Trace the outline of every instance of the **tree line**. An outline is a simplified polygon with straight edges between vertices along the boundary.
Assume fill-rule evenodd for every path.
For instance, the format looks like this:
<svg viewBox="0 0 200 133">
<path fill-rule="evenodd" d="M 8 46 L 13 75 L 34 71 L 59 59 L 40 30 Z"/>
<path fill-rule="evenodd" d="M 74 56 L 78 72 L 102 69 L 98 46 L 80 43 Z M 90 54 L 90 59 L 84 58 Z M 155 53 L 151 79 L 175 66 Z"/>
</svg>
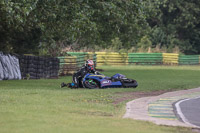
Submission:
<svg viewBox="0 0 200 133">
<path fill-rule="evenodd" d="M 88 50 L 96 50 L 111 49 L 115 51 L 124 50 L 124 51 L 131 50 L 133 52 L 141 50 L 146 51 L 150 49 L 161 49 L 171 53 L 175 49 L 184 54 L 200 54 L 200 1 L 196 0 L 143 0 L 71 0 L 6 0 L 0 0 L 0 51 L 19 53 L 30 53 L 56 56 L 60 54 L 63 49 L 67 47 L 71 50 L 76 50 L 78 51 L 85 48 Z"/>
</svg>

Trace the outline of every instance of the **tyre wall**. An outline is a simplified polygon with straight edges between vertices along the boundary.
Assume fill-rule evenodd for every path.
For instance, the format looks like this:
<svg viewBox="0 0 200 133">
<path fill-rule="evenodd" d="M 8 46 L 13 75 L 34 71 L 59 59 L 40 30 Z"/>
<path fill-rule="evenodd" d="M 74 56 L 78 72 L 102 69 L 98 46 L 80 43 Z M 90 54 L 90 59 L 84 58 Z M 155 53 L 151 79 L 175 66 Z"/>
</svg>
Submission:
<svg viewBox="0 0 200 133">
<path fill-rule="evenodd" d="M 128 58 L 129 64 L 140 65 L 159 65 L 163 64 L 163 58 L 162 53 L 128 53 Z"/>
<path fill-rule="evenodd" d="M 77 65 L 78 68 L 82 67 L 85 63 L 86 60 L 90 59 L 94 61 L 94 62 L 96 66 L 96 62 L 97 56 L 96 58 L 96 53 L 92 52 L 67 52 L 66 54 L 70 56 L 72 56 L 76 57 L 76 61 Z"/>
<path fill-rule="evenodd" d="M 178 65 L 179 64 L 178 59 L 179 61 L 179 54 L 169 53 L 163 53 L 163 64 L 166 65 Z"/>
<path fill-rule="evenodd" d="M 71 75 L 84 65 L 86 60 L 90 59 L 94 61 L 96 67 L 96 58 L 97 58 L 95 53 L 93 52 L 66 52 L 67 56 L 61 56 L 57 58 L 60 60 L 60 64 L 59 67 L 60 65 L 59 75 L 63 76 L 66 75 Z"/>
<path fill-rule="evenodd" d="M 96 66 L 109 65 L 115 65 L 113 66 L 120 65 L 200 65 L 200 56 L 198 55 L 185 55 L 173 53 L 127 53 L 109 52 L 67 52 L 68 56 L 74 56 L 78 59 L 76 59 L 76 63 L 77 69 L 82 66 L 87 59 L 93 59 L 95 62 Z"/>
<path fill-rule="evenodd" d="M 199 61 L 200 57 L 199 55 L 179 55 L 179 65 L 198 65 L 200 60 Z"/>
<path fill-rule="evenodd" d="M 108 52 L 95 52 L 97 57 L 97 66 L 108 65 L 128 65 L 128 54 L 126 53 Z"/>
<path fill-rule="evenodd" d="M 78 69 L 77 62 L 77 57 L 73 56 L 62 56 L 57 58 L 60 60 L 59 67 L 60 65 L 59 74 L 61 76 L 67 75 L 71 75 Z"/>
<path fill-rule="evenodd" d="M 41 57 L 35 56 L 21 55 L 23 56 L 19 56 L 19 60 L 20 64 L 21 75 L 23 79 L 32 79 L 49 78 L 58 78 L 59 64 L 59 59 L 57 58 Z"/>
</svg>

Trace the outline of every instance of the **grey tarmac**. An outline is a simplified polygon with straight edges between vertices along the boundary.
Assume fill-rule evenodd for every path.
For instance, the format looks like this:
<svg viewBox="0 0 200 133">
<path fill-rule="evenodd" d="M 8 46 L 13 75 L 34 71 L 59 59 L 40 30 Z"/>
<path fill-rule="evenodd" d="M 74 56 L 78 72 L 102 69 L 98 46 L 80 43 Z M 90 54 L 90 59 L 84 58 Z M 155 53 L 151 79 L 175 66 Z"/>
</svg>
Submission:
<svg viewBox="0 0 200 133">
<path fill-rule="evenodd" d="M 149 107 L 150 107 L 152 103 L 156 103 L 161 99 L 171 99 L 170 100 L 175 98 L 175 102 L 174 100 L 173 103 L 170 102 L 166 105 L 172 104 L 178 101 L 179 100 L 187 98 L 195 97 L 200 96 L 200 86 L 199 88 L 184 90 L 177 91 L 164 93 L 164 94 L 157 96 L 146 97 L 142 98 L 136 99 L 127 103 L 126 106 L 126 112 L 123 118 L 129 118 L 137 120 L 149 121 L 159 125 L 178 126 L 195 128 L 199 128 L 199 127 L 185 123 L 177 118 L 178 119 L 163 119 L 151 116 L 149 112 Z M 174 113 L 174 115 L 176 111 L 173 111 Z M 173 108 L 171 109 L 173 110 Z"/>
<path fill-rule="evenodd" d="M 198 126 L 200 129 L 200 96 L 196 98 L 191 98 L 182 100 L 178 102 L 175 104 L 178 111 L 177 112 L 177 113 L 183 122 L 194 125 Z"/>
</svg>

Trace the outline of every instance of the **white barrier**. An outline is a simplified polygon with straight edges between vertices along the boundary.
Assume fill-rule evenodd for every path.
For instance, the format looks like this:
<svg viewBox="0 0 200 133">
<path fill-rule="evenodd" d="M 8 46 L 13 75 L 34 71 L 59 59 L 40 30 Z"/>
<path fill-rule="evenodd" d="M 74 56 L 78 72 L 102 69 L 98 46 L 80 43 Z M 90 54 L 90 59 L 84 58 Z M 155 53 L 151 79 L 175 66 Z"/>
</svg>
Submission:
<svg viewBox="0 0 200 133">
<path fill-rule="evenodd" d="M 21 79 L 21 74 L 19 65 L 19 61 L 17 57 L 13 55 L 7 54 L 3 54 L 1 51 L 0 53 L 0 80 L 6 80 Z"/>
</svg>

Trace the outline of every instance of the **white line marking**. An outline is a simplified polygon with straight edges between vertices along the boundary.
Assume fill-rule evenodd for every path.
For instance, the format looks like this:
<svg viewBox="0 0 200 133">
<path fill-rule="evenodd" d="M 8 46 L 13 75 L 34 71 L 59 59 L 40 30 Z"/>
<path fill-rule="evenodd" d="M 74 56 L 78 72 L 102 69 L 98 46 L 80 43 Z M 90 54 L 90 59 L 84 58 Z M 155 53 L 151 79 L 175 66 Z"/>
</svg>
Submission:
<svg viewBox="0 0 200 133">
<path fill-rule="evenodd" d="M 193 126 L 199 128 L 200 128 L 200 127 L 193 124 L 189 122 L 182 112 L 180 107 L 180 103 L 182 103 L 182 102 L 194 99 L 196 99 L 200 98 L 200 97 L 195 97 L 197 98 L 192 98 L 188 99 L 190 98 L 182 100 L 181 100 L 175 104 L 176 110 L 177 110 L 177 114 L 180 116 L 184 123 L 189 124 L 187 125 Z"/>
</svg>

